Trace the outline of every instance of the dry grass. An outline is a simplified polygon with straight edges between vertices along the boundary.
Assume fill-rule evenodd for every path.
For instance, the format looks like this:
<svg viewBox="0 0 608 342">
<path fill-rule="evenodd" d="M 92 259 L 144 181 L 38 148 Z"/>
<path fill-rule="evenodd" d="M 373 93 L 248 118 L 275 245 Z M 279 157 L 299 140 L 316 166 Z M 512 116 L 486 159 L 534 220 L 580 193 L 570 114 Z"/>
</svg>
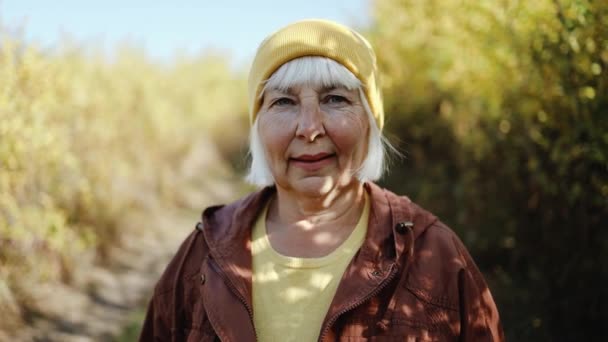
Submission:
<svg viewBox="0 0 608 342">
<path fill-rule="evenodd" d="M 192 187 L 215 172 L 226 172 L 228 168 L 220 162 L 222 158 L 211 145 L 240 146 L 246 137 L 244 129 L 247 125 L 244 78 L 229 69 L 221 55 L 176 62 L 169 66 L 155 65 L 139 52 L 127 49 L 118 53 L 115 61 L 109 62 L 91 52 L 68 47 L 44 52 L 0 33 L 0 310 L 3 314 L 2 325 L 9 328 L 22 324 L 23 308 L 36 304 L 31 302 L 32 284 L 74 281 L 75 264 L 88 260 L 100 260 L 117 238 L 123 217 L 126 213 L 149 210 L 159 206 L 188 206 L 197 199 L 189 195 Z"/>
</svg>

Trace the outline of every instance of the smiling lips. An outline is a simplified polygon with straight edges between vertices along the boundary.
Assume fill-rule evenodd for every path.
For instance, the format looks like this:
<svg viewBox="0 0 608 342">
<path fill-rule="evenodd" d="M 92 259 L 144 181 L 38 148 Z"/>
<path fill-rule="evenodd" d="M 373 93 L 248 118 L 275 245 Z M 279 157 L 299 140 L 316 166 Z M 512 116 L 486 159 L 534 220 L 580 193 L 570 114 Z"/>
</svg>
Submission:
<svg viewBox="0 0 608 342">
<path fill-rule="evenodd" d="M 319 153 L 312 155 L 306 154 L 291 158 L 290 159 L 294 166 L 304 169 L 308 171 L 314 171 L 319 169 L 327 165 L 333 161 L 334 154 L 326 153 Z"/>
</svg>

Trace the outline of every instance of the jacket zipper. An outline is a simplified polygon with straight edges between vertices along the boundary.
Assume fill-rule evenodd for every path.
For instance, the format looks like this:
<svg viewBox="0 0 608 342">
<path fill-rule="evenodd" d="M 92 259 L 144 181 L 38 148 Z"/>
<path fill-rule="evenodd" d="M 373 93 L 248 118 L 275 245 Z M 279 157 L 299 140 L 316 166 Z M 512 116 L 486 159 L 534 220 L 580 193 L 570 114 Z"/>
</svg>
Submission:
<svg viewBox="0 0 608 342">
<path fill-rule="evenodd" d="M 253 310 L 248 304 L 246 300 L 240 293 L 230 279 L 223 274 L 219 269 L 219 267 L 216 263 L 214 259 L 209 260 L 209 261 L 214 269 L 220 276 L 228 286 L 233 293 L 241 302 L 246 308 L 248 312 L 254 332 L 257 341 L 257 333 L 255 329 L 253 314 Z"/>
<path fill-rule="evenodd" d="M 348 312 L 361 305 L 376 295 L 390 283 L 396 275 L 397 273 L 395 270 L 395 264 L 392 264 L 389 276 L 379 285 L 376 289 L 360 300 L 355 302 L 333 316 L 328 322 L 321 334 L 318 341 L 323 341 L 327 333 L 331 327 L 337 320 L 340 316 Z"/>
</svg>

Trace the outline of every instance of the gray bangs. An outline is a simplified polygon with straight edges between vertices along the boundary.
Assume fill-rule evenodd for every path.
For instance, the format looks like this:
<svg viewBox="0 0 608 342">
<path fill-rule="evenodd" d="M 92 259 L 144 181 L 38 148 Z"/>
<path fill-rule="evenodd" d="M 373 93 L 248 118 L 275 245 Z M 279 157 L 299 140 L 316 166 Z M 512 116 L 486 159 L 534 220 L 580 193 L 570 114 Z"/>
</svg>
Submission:
<svg viewBox="0 0 608 342">
<path fill-rule="evenodd" d="M 263 89 L 260 94 L 260 100 L 267 90 L 274 89 L 281 91 L 286 91 L 294 86 L 303 85 L 315 87 L 343 87 L 350 90 L 356 89 L 361 87 L 361 82 L 345 67 L 339 63 L 329 58 L 317 56 L 307 56 L 292 60 L 284 64 L 272 74 L 272 76 L 266 81 Z"/>
</svg>

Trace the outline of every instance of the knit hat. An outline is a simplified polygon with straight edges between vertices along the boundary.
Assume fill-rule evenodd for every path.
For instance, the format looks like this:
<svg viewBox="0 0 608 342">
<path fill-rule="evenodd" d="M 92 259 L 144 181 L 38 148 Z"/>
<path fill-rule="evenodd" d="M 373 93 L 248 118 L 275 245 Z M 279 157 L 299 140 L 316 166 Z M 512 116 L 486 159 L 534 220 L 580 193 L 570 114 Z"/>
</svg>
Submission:
<svg viewBox="0 0 608 342">
<path fill-rule="evenodd" d="M 332 59 L 344 66 L 357 77 L 362 84 L 363 90 L 379 129 L 383 128 L 384 118 L 382 99 L 378 82 L 378 73 L 375 53 L 367 40 L 352 29 L 337 23 L 325 20 L 311 19 L 293 23 L 273 33 L 262 42 L 258 49 L 250 71 L 248 85 L 250 121 L 254 122 L 261 105 L 260 94 L 264 87 L 264 83 L 279 67 L 293 59 L 305 56 L 320 56 Z"/>
</svg>

